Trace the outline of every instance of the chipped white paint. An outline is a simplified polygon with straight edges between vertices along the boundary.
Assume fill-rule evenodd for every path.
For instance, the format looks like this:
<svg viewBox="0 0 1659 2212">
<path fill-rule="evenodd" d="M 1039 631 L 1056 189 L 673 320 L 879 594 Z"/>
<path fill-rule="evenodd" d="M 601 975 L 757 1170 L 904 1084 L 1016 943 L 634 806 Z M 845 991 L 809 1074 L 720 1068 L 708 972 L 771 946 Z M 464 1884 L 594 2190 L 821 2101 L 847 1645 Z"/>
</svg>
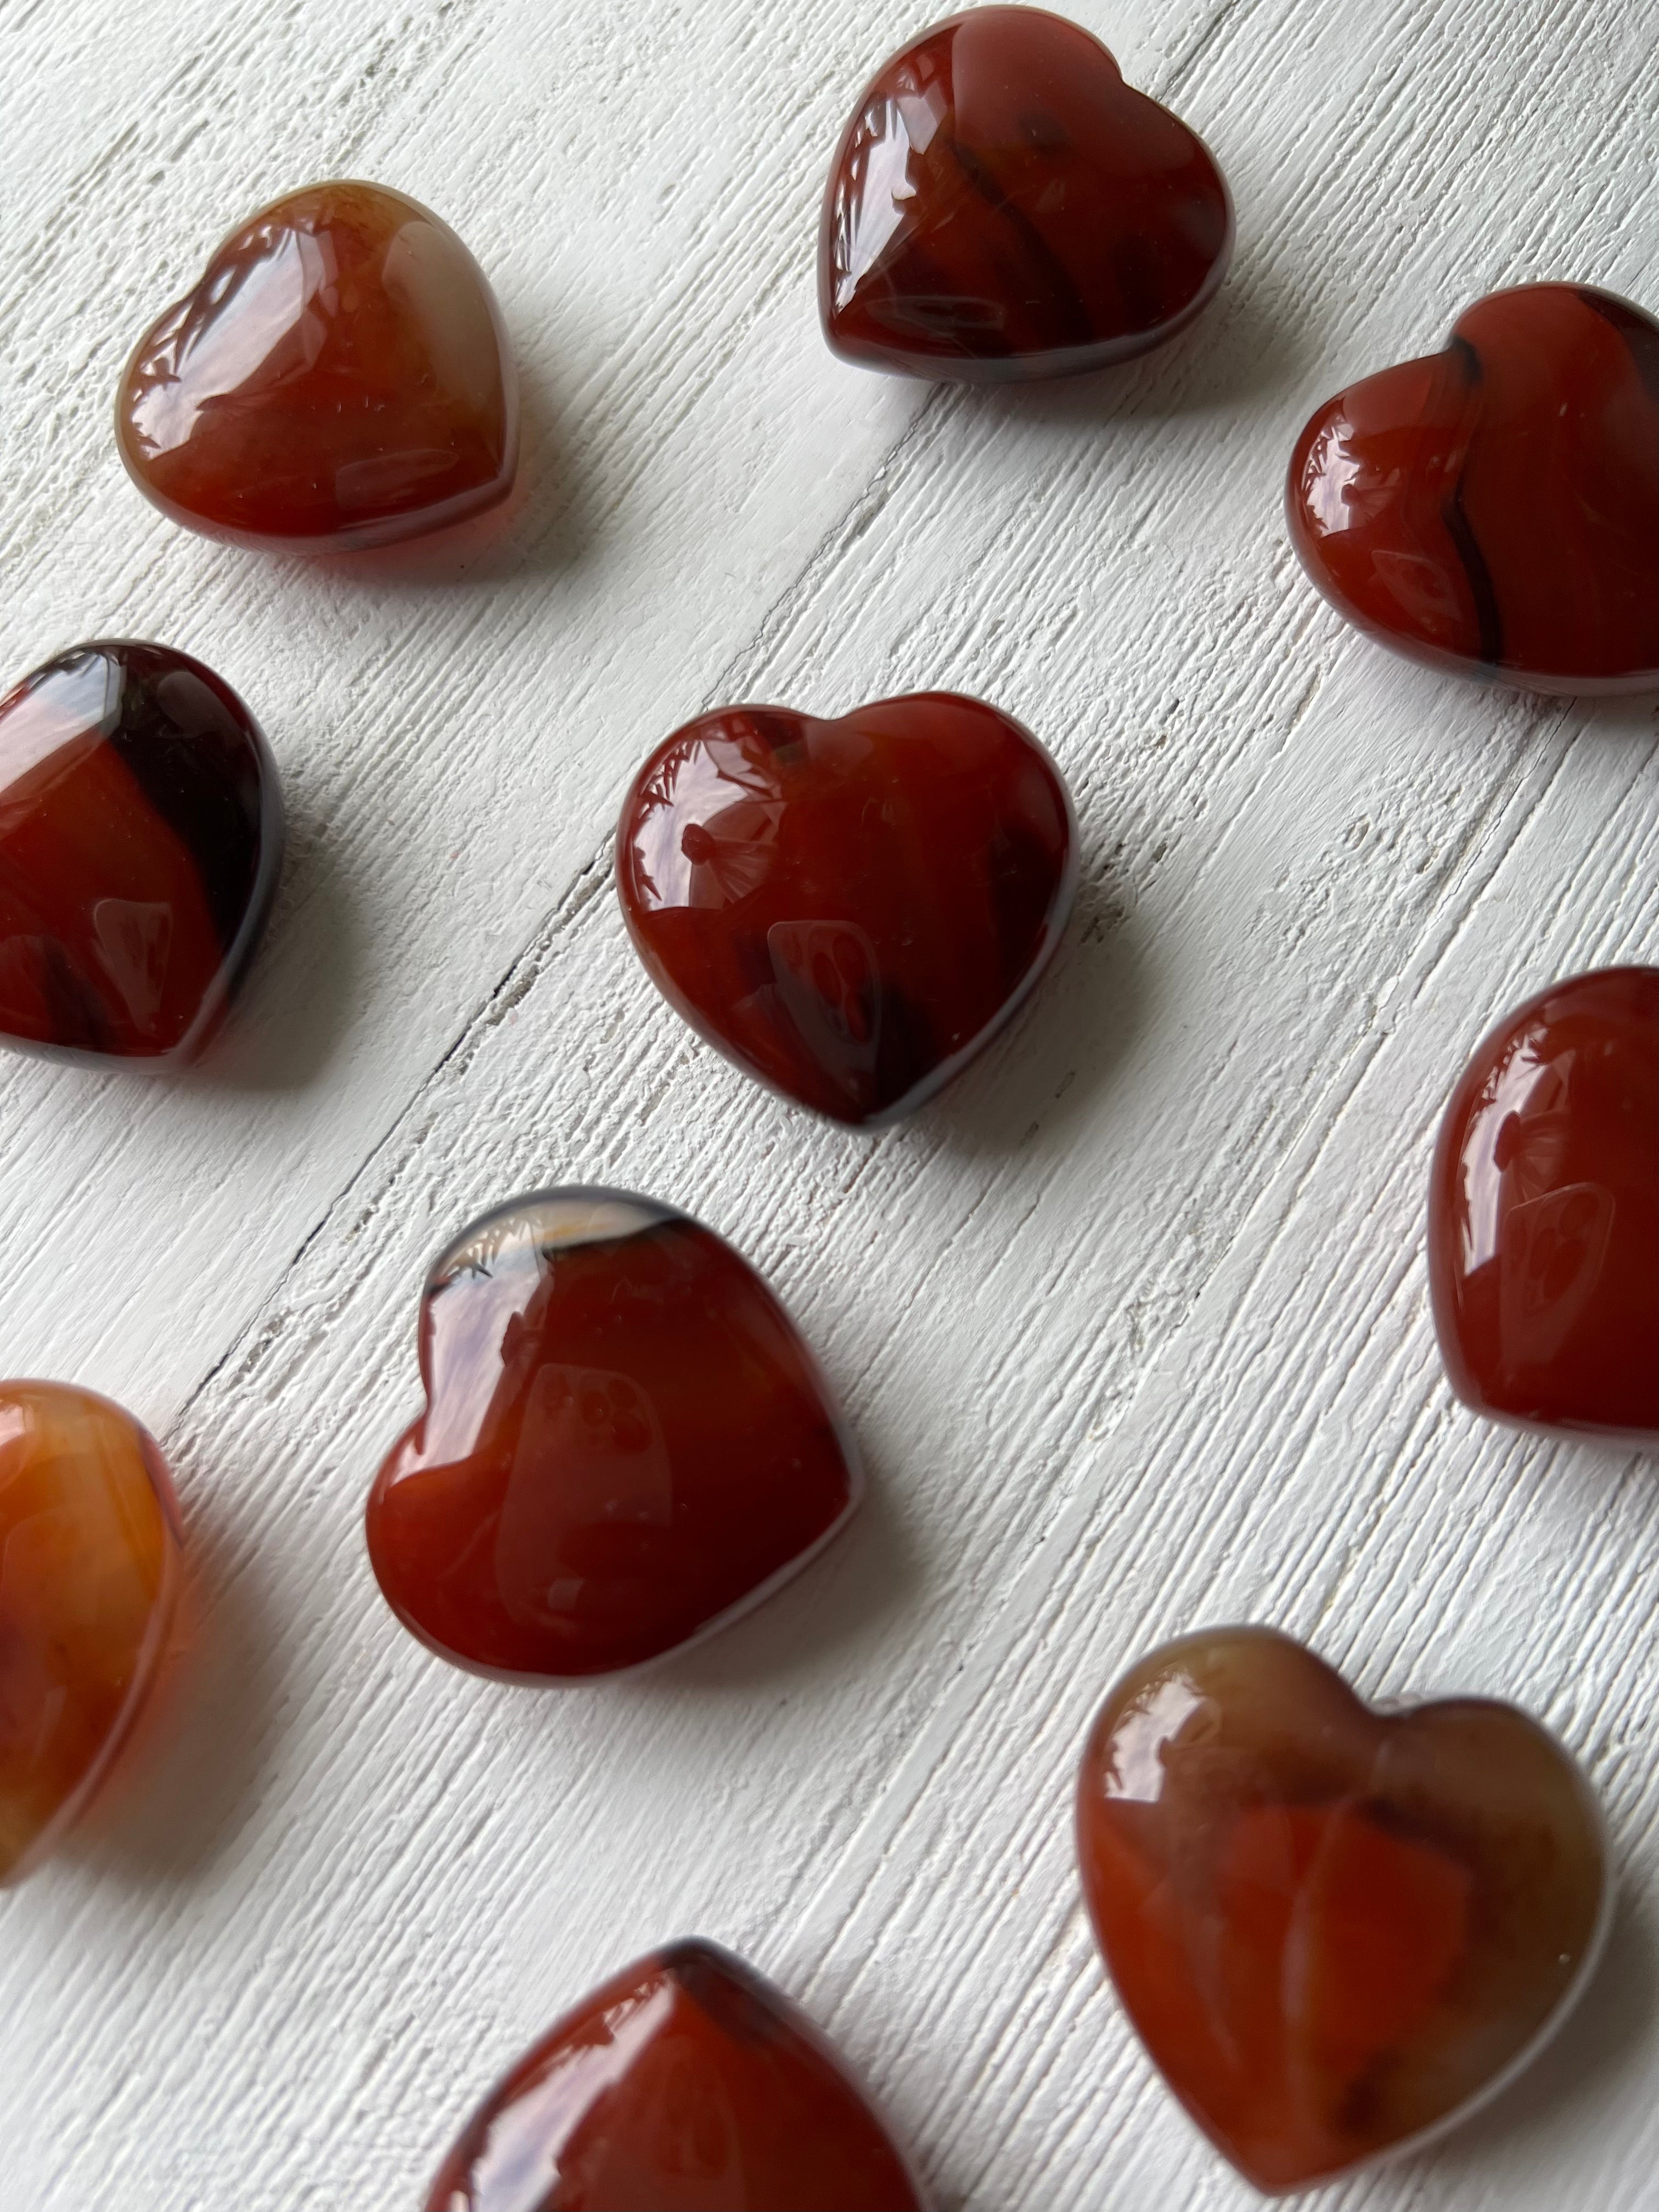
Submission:
<svg viewBox="0 0 1659 2212">
<path fill-rule="evenodd" d="M 865 74 L 927 15 L 874 0 L 8 0 L 0 13 L 1 667 L 13 675 L 82 635 L 155 635 L 204 655 L 254 704 L 284 769 L 295 838 L 276 925 L 239 1024 L 196 1077 L 170 1085 L 4 1059 L 0 1370 L 84 1381 L 125 1400 L 167 1440 L 204 1585 L 199 1646 L 168 1753 L 127 1814 L 0 1904 L 0 2160 L 6 2200 L 42 2212 L 397 2212 L 479 2089 L 566 1998 L 656 1938 L 696 1929 L 751 1955 L 842 2040 L 911 2140 L 947 2212 L 1213 2212 L 1252 2203 L 1171 2109 L 1103 1990 L 1071 1878 L 1068 1793 L 1082 1728 L 1118 1664 L 1153 1639 L 1218 1618 L 1269 1619 L 1308 1637 L 1372 1694 L 1449 1686 L 1519 1698 L 1580 1753 L 1609 1808 L 1623 1899 L 1607 1960 L 1576 2022 L 1522 2086 L 1428 2156 L 1330 2193 L 1345 2212 L 1638 2212 L 1659 2159 L 1659 1484 L 1651 1462 L 1498 1434 L 1454 1407 L 1437 1375 L 1419 1249 L 1428 1147 L 1452 1075 L 1492 1017 L 1553 975 L 1659 950 L 1659 744 L 1650 705 L 1546 704 L 1419 674 L 1346 634 L 1302 583 L 1278 520 L 1283 459 L 1309 406 L 1354 373 L 1434 345 L 1470 297 L 1524 277 L 1586 277 L 1655 305 L 1656 201 L 1646 125 L 1659 15 L 1608 0 L 1073 0 L 1139 84 L 1179 105 L 1223 161 L 1240 210 L 1236 271 L 1202 324 L 1139 367 L 1048 391 L 935 392 L 836 365 L 815 331 L 811 238 L 823 161 Z M 413 1308 L 431 1252 L 489 1202 L 556 1178 L 653 1191 L 705 1217 L 769 1273 L 845 1395 L 874 1477 L 860 1520 L 784 1597 L 651 1678 L 568 1698 L 519 1693 L 446 1670 L 400 1632 L 372 1589 L 357 1528 L 367 1481 L 414 1399 Z M 607 828 L 637 759 L 690 712 L 742 696 L 838 713 L 861 697 L 941 684 L 988 696 L 1040 732 L 1073 781 L 1085 841 L 1081 912 L 1054 971 L 1009 1035 L 932 1110 L 872 1140 L 822 1127 L 749 1088 L 669 1017 L 632 960 L 608 886 Z M 202 544 L 150 514 L 120 475 L 106 414 L 127 344 L 231 221 L 286 186 L 343 173 L 408 189 L 456 224 L 495 281 L 528 388 L 527 496 L 506 550 L 470 573 L 363 580 Z"/>
</svg>

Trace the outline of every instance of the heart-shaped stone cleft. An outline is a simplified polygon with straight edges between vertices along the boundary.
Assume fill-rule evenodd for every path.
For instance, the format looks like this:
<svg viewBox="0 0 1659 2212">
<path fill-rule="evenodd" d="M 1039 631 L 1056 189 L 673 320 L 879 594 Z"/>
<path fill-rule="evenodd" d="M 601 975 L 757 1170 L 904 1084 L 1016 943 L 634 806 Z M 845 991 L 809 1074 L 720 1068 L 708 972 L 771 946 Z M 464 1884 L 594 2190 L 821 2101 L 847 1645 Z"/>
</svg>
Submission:
<svg viewBox="0 0 1659 2212">
<path fill-rule="evenodd" d="M 1220 287 L 1233 246 L 1233 212 L 1224 179 L 1203 143 L 1178 117 L 1126 84 L 1112 54 L 1079 26 L 1035 8 L 990 6 L 940 22 L 889 58 L 862 95 L 831 167 L 821 224 L 818 301 L 826 337 L 836 353 L 862 365 L 945 381 L 1012 381 L 1095 371 L 1151 349 L 1187 326 Z"/>
<path fill-rule="evenodd" d="M 745 1073 L 799 1103 L 847 1124 L 878 1125 L 915 1110 L 979 1052 L 1022 1003 L 1054 951 L 1072 903 L 1078 869 L 1074 820 L 1065 784 L 1044 749 L 1012 719 L 975 699 L 926 693 L 876 702 L 830 721 L 775 708 L 732 707 L 677 730 L 643 766 L 625 801 L 617 837 L 617 883 L 625 920 L 643 964 L 678 1012 Z"/>
<path fill-rule="evenodd" d="M 214 1033 L 250 965 L 278 884 L 284 818 L 276 767 L 256 722 L 232 689 L 202 663 L 166 647 L 118 640 L 82 644 L 37 669 L 0 702 L 0 1040 L 62 1058 L 135 1060 L 165 1067 L 190 1061 Z"/>
<path fill-rule="evenodd" d="M 791 1577 L 839 1530 L 857 1504 L 860 1481 L 855 1448 L 809 1350 L 760 1276 L 708 1229 L 657 1202 L 600 1188 L 568 1187 L 516 1199 L 466 1227 L 434 1263 L 422 1296 L 418 1341 L 428 1407 L 392 1449 L 374 1486 L 366 1513 L 369 1558 L 384 1595 L 404 1625 L 442 1656 L 475 1671 L 513 1680 L 565 1684 L 640 1666 L 726 1625 Z"/>
<path fill-rule="evenodd" d="M 486 2099 L 450 2153 L 427 2199 L 428 2212 L 926 2212 L 925 2199 L 903 2157 L 831 2048 L 783 1995 L 740 1960 L 705 1941 L 679 1942 L 625 1968 L 561 2019 Z"/>
<path fill-rule="evenodd" d="M 182 1582 L 178 1510 L 169 1476 L 155 1442 L 121 1407 L 87 1390 L 53 1382 L 0 1382 L 0 1882 L 19 1878 L 46 1856 L 96 1794 L 131 1734 L 164 1668 Z"/>
<path fill-rule="evenodd" d="M 117 402 L 118 447 L 131 477 L 149 499 L 186 528 L 256 549 L 315 553 L 387 545 L 469 520 L 506 499 L 518 464 L 517 383 L 498 308 L 485 277 L 459 238 L 433 213 L 404 194 L 364 182 L 335 181 L 307 187 L 261 210 L 222 243 L 197 284 L 143 335 L 125 372 Z"/>
<path fill-rule="evenodd" d="M 1331 1668 L 1292 1639 L 1262 1628 L 1223 1628 L 1181 1638 L 1137 1662 L 1111 1692 L 1093 1725 L 1079 1776 L 1078 1844 L 1085 1900 L 1119 1998 L 1148 2051 L 1193 2120 L 1249 2180 L 1267 2194 L 1294 2191 L 1425 2141 L 1494 2094 L 1540 2049 L 1585 1987 L 1606 1932 L 1611 1894 L 1601 1814 L 1572 1761 L 1551 1736 L 1514 1707 L 1486 1699 L 1449 1699 L 1386 1713 L 1366 1707 Z"/>
<path fill-rule="evenodd" d="M 1659 323 L 1629 302 L 1592 287 L 1547 283 L 1488 295 L 1460 316 L 1445 351 L 1385 369 L 1340 392 L 1310 419 L 1294 448 L 1285 494 L 1291 539 L 1312 581 L 1342 615 L 1378 642 L 1437 668 L 1555 695 L 1632 693 L 1659 687 Z"/>
<path fill-rule="evenodd" d="M 1557 982 L 1513 1012 L 1479 1046 L 1456 1086 L 1442 1123 L 1431 1181 L 1427 1251 L 1434 1317 L 1448 1375 L 1458 1396 L 1477 1411 L 1510 1423 L 1659 1445 L 1659 968 L 1599 970 Z"/>
</svg>

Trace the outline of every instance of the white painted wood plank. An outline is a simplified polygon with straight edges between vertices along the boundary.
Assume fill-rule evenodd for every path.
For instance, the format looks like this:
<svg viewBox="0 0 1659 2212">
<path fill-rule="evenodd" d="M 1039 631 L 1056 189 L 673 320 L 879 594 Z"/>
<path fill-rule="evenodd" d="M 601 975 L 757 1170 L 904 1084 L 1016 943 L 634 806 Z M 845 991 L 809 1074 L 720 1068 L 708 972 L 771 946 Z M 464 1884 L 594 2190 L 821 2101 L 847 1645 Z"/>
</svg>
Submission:
<svg viewBox="0 0 1659 2212">
<path fill-rule="evenodd" d="M 1136 1648 L 1206 1619 L 1270 1618 L 1312 1638 L 1369 1692 L 1461 1686 L 1528 1703 L 1584 1756 L 1609 1804 L 1628 1901 L 1607 1971 L 1540 2081 L 1428 2160 L 1332 2194 L 1346 2207 L 1644 2205 L 1655 2156 L 1654 1496 L 1651 1464 L 1501 1436 L 1454 1409 L 1437 1376 L 1418 1250 L 1428 1146 L 1462 1054 L 1498 1012 L 1552 975 L 1659 946 L 1653 714 L 1483 694 L 1408 670 L 1347 635 L 1300 580 L 1277 520 L 1283 459 L 1308 406 L 1354 373 L 1433 344 L 1474 293 L 1525 276 L 1579 275 L 1651 301 L 1652 178 L 1634 94 L 1659 38 L 1616 0 L 1348 0 L 1076 9 L 1210 138 L 1241 206 L 1237 274 L 1207 322 L 1141 368 L 1063 390 L 931 396 L 830 363 L 811 327 L 810 226 L 824 155 L 862 74 L 910 25 L 873 6 L 783 9 L 126 10 L 76 0 L 9 22 L 7 175 L 27 214 L 0 252 L 0 377 L 48 357 L 38 413 L 6 410 L 3 646 L 18 668 L 78 633 L 149 629 L 215 659 L 266 716 L 295 788 L 301 847 L 270 957 L 219 1074 L 170 1088 L 6 1065 L 11 1360 L 109 1388 L 169 1432 L 204 1584 L 200 1653 L 172 1752 L 128 1816 L 6 1900 L 0 2087 L 15 2191 L 46 2212 L 409 2204 L 471 2097 L 571 1993 L 650 1941 L 694 1928 L 731 1941 L 802 1996 L 871 2075 L 949 2206 L 1212 2208 L 1252 2202 L 1174 2115 L 1107 1997 L 1079 1915 L 1066 1834 L 1073 1759 L 1093 1702 Z M 678 1667 L 590 1695 L 539 1698 L 462 1679 L 404 1638 L 374 1594 L 357 1528 L 368 1477 L 416 1395 L 411 1322 L 425 1259 L 469 1211 L 535 1182 L 579 1176 L 654 1190 L 701 1212 L 765 1267 L 824 1355 L 874 1466 L 860 1521 L 786 1596 Z M 605 834 L 630 766 L 685 713 L 739 695 L 817 707 L 944 683 L 995 698 L 1053 744 L 1078 793 L 1087 860 L 1079 923 L 1017 1029 L 933 1110 L 873 1140 L 819 1127 L 750 1088 L 675 1025 L 631 960 L 609 890 Z M 363 584 L 197 545 L 149 518 L 119 477 L 99 413 L 128 337 L 232 214 L 307 174 L 349 167 L 415 190 L 458 224 L 495 276 L 558 453 L 491 574 L 441 584 Z M 108 57 L 73 111 L 71 57 Z"/>
</svg>

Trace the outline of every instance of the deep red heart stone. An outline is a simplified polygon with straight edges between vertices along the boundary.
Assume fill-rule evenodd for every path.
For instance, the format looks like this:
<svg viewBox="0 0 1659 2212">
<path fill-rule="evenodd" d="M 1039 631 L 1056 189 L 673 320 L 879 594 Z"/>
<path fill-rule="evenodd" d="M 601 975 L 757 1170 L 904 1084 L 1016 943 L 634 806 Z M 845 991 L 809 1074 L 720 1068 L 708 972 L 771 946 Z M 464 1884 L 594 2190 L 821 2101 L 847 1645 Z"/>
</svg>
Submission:
<svg viewBox="0 0 1659 2212">
<path fill-rule="evenodd" d="M 1379 642 L 1435 667 L 1560 695 L 1642 691 L 1659 686 L 1659 324 L 1626 301 L 1589 287 L 1542 283 L 1487 295 L 1460 317 L 1444 352 L 1385 369 L 1341 392 L 1313 416 L 1295 446 L 1286 489 L 1290 537 L 1311 580 L 1343 616 Z"/>
<path fill-rule="evenodd" d="M 1112 1690 L 1094 1723 L 1079 1775 L 1078 1846 L 1087 1905 L 1120 2002 L 1188 2116 L 1249 2179 L 1268 2194 L 1294 2191 L 1425 2139 L 1498 2090 L 1540 2046 L 1586 1984 L 1605 1932 L 1609 1894 L 1601 1815 L 1571 1761 L 1550 1735 L 1511 1706 L 1480 1699 L 1450 1699 L 1385 1714 L 1362 1705 L 1333 1670 L 1291 1638 L 1262 1628 L 1228 1628 L 1185 1637 L 1139 1661 Z"/>
<path fill-rule="evenodd" d="M 890 58 L 863 94 L 831 167 L 821 224 L 818 301 L 829 344 L 849 362 L 941 380 L 1002 381 L 1070 374 L 1103 368 L 1158 346 L 1193 320 L 1220 285 L 1231 255 L 1234 226 L 1228 188 L 1206 148 L 1178 117 L 1125 84 L 1112 54 L 1080 27 L 1035 8 L 990 6 L 939 23 Z"/>
<path fill-rule="evenodd" d="M 884 1122 L 915 1110 L 990 1040 L 1030 992 L 1054 950 L 1069 910 L 1077 876 L 1074 825 L 1067 791 L 1048 755 L 1016 721 L 979 702 L 946 693 L 880 701 L 832 722 L 762 706 L 724 708 L 677 730 L 645 763 L 626 799 L 617 836 L 617 884 L 626 923 L 645 966 L 677 1012 L 748 1074 L 817 1111 L 852 1125 Z"/>
<path fill-rule="evenodd" d="M 418 1342 L 428 1407 L 385 1460 L 367 1506 L 368 1549 L 383 1594 L 406 1626 L 445 1658 L 485 1674 L 566 1683 L 641 1664 L 725 1624 L 802 1566 L 843 1524 L 859 1496 L 857 1454 L 814 1360 L 781 1306 L 756 1273 L 712 1232 L 665 1206 L 617 1192 L 574 1188 L 534 1194 L 499 1208 L 465 1228 L 434 1263 L 422 1295 Z"/>
<path fill-rule="evenodd" d="M 153 644 L 103 641 L 81 645 L 37 669 L 0 702 L 0 1039 L 65 1058 L 129 1057 L 174 1065 L 190 1060 L 213 1033 L 250 963 L 277 885 L 283 817 L 276 769 L 258 726 L 236 695 L 212 671 L 183 653 Z"/>
<path fill-rule="evenodd" d="M 1507 1421 L 1659 1443 L 1659 969 L 1629 968 L 1594 972 L 1557 983 L 1515 1011 L 1480 1043 L 1458 1083 L 1440 1127 L 1431 1182 L 1427 1244 L 1432 1304 L 1443 1361 L 1456 1395 L 1476 1410 Z"/>
<path fill-rule="evenodd" d="M 459 238 L 434 214 L 403 194 L 362 182 L 313 185 L 264 209 L 221 244 L 198 283 L 143 335 L 126 368 L 117 401 L 118 447 L 138 489 L 173 520 L 208 535 L 258 549 L 314 553 L 384 545 L 463 521 L 506 498 L 517 465 L 516 377 L 489 285 Z"/>
<path fill-rule="evenodd" d="M 486 2099 L 451 2152 L 428 2197 L 426 2212 L 925 2212 L 924 2201 L 903 2158 L 830 2046 L 784 1996 L 738 1959 L 702 1941 L 680 1942 L 624 1969 L 560 2020 Z"/>
</svg>

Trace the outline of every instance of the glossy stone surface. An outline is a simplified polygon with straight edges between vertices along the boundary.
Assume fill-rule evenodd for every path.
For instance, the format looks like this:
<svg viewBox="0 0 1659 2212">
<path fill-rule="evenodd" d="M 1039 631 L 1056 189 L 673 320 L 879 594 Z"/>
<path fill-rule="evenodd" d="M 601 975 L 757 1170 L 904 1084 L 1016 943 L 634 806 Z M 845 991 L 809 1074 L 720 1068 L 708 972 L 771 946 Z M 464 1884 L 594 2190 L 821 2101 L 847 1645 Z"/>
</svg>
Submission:
<svg viewBox="0 0 1659 2212">
<path fill-rule="evenodd" d="M 396 1443 L 380 1472 L 368 1506 L 368 1552 L 382 1590 L 404 1625 L 444 1657 L 477 1671 L 528 1680 L 568 1681 L 640 1665 L 723 1625 L 794 1572 L 836 1533 L 856 1503 L 860 1480 L 854 1449 L 811 1354 L 761 1278 L 708 1229 L 656 1202 L 603 1189 L 568 1188 L 518 1199 L 466 1227 L 434 1263 L 422 1298 L 418 1344 L 428 1408 Z"/>
<path fill-rule="evenodd" d="M 1268 2194 L 1296 2190 L 1419 2140 L 1468 2111 L 1532 2056 L 1584 1987 L 1604 1934 L 1609 1891 L 1600 1815 L 1575 1766 L 1553 1739 L 1510 1705 L 1456 1698 L 1386 1713 L 1363 1705 L 1334 1671 L 1295 1641 L 1264 1628 L 1228 1628 L 1182 1638 L 1137 1662 L 1108 1696 L 1090 1734 L 1079 1778 L 1078 1844 L 1086 1905 L 1119 1997 L 1147 2050 L 1194 2121 L 1247 2178 Z"/>
<path fill-rule="evenodd" d="M 831 167 L 821 224 L 819 308 L 830 346 L 850 362 L 936 380 L 1003 382 L 1103 368 L 1159 345 L 1191 322 L 1220 286 L 1232 248 L 1232 210 L 1225 183 L 1205 146 L 1179 118 L 1125 84 L 1112 54 L 1079 26 L 1036 8 L 990 6 L 940 22 L 891 57 L 863 94 Z"/>
<path fill-rule="evenodd" d="M 924 2202 L 901 2154 L 828 2045 L 786 1998 L 740 1960 L 704 1941 L 686 1941 L 631 1964 L 562 2017 L 490 2094 L 451 2152 L 427 2200 L 427 2212 L 925 2212 Z"/>
<path fill-rule="evenodd" d="M 0 1039 L 68 1058 L 132 1058 L 161 1064 L 187 1062 L 212 1035 L 250 963 L 277 886 L 283 817 L 276 769 L 258 728 L 239 697 L 211 671 L 186 655 L 154 644 L 103 641 L 79 646 L 33 672 L 0 702 Z"/>
<path fill-rule="evenodd" d="M 1342 392 L 1317 411 L 1300 434 L 1289 470 L 1287 509 L 1291 538 L 1310 577 L 1341 614 L 1379 642 L 1437 668 L 1559 695 L 1650 690 L 1659 684 L 1659 324 L 1632 304 L 1589 287 L 1543 283 L 1490 295 L 1460 316 L 1445 351 L 1384 369 Z"/>
<path fill-rule="evenodd" d="M 1508 1421 L 1659 1443 L 1659 968 L 1601 970 L 1559 982 L 1513 1012 L 1481 1042 L 1460 1079 L 1441 1126 L 1431 1182 L 1427 1249 L 1433 1310 L 1447 1373 L 1457 1395 L 1476 1410 Z"/>
<path fill-rule="evenodd" d="M 180 1583 L 177 1508 L 161 1454 L 143 1430 L 117 1406 L 86 1390 L 44 1382 L 0 1382 L 0 1881 L 19 1877 L 48 1852 L 91 1799 L 130 1733 L 163 1662 Z"/>
<path fill-rule="evenodd" d="M 1056 947 L 1073 895 L 1078 862 L 1069 796 L 1048 755 L 1016 721 L 977 701 L 944 693 L 877 702 L 833 722 L 762 706 L 725 708 L 679 729 L 647 760 L 626 799 L 616 841 L 618 889 L 628 927 L 647 969 L 678 1013 L 744 1072 L 817 1112 L 854 1125 L 889 1121 L 921 1106 L 990 1040 L 1030 991 Z"/>
<path fill-rule="evenodd" d="M 130 475 L 147 497 L 185 527 L 251 547 L 310 553 L 383 545 L 458 523 L 496 504 L 508 494 L 517 460 L 517 385 L 498 310 L 486 280 L 460 240 L 434 214 L 403 194 L 362 182 L 315 185 L 268 206 L 224 240 L 196 285 L 142 337 L 125 373 L 117 403 L 117 442 Z"/>
</svg>

